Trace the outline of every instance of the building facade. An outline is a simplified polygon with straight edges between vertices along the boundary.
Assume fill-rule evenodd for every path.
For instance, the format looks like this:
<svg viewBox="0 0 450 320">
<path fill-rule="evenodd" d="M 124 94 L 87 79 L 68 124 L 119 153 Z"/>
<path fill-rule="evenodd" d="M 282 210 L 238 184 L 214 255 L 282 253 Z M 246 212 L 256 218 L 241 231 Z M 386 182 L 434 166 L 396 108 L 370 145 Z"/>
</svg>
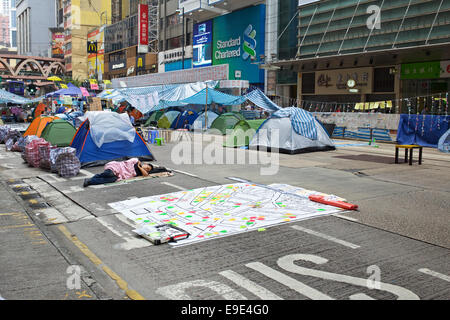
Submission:
<svg viewBox="0 0 450 320">
<path fill-rule="evenodd" d="M 389 1 L 331 0 L 313 1 L 299 1 L 298 14 L 298 34 L 297 51 L 294 58 L 280 56 L 280 61 L 276 64 L 284 70 L 292 70 L 298 74 L 297 85 L 297 103 L 303 106 L 316 108 L 324 105 L 345 107 L 364 102 L 392 101 L 393 106 L 390 112 L 421 112 L 437 96 L 450 92 L 450 70 L 449 66 L 450 52 L 450 2 L 439 0 L 423 1 L 405 0 Z"/>
<path fill-rule="evenodd" d="M 9 21 L 10 41 L 10 47 L 14 49 L 18 48 L 17 47 L 17 28 L 16 7 L 16 0 L 10 0 L 9 17 Z"/>
<path fill-rule="evenodd" d="M 17 41 L 17 47 L 19 55 L 26 55 L 46 57 L 50 56 L 50 51 L 51 35 L 48 28 L 56 26 L 55 11 L 55 3 L 52 1 L 26 0 L 16 0 L 16 7 Z"/>
<path fill-rule="evenodd" d="M 149 0 L 145 1 L 115 1 L 113 7 L 114 23 L 104 28 L 104 75 L 104 79 L 112 80 L 111 79 L 156 73 L 158 71 L 157 36 L 157 19 L 158 1 L 154 0 Z M 144 23 L 148 31 L 146 38 L 148 45 L 138 45 L 143 38 L 139 36 L 140 24 Z"/>
<path fill-rule="evenodd" d="M 9 23 L 10 21 L 9 16 L 0 15 L 0 45 L 7 47 L 11 46 L 10 45 L 10 30 Z"/>
<path fill-rule="evenodd" d="M 112 17 L 111 13 L 112 5 L 111 0 L 93 0 L 89 1 L 79 0 L 67 0 L 61 1 L 57 0 L 57 11 L 58 20 L 64 31 L 64 56 L 66 68 L 68 75 L 75 79 L 83 80 L 88 79 L 89 74 L 87 46 L 87 35 L 94 29 L 104 25 L 110 24 Z M 59 19 L 62 8 L 63 19 L 62 24 Z"/>
</svg>

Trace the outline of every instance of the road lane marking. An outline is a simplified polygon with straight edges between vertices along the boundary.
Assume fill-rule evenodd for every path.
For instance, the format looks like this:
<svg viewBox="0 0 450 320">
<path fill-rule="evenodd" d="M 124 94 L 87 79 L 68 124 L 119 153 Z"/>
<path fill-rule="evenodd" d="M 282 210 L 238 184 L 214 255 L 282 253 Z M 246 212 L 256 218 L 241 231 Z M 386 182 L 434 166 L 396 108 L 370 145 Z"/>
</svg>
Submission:
<svg viewBox="0 0 450 320">
<path fill-rule="evenodd" d="M 354 222 L 358 222 L 360 220 L 351 217 L 345 216 L 341 214 L 330 214 L 333 216 L 347 220 Z"/>
<path fill-rule="evenodd" d="M 225 300 L 248 300 L 247 298 L 232 288 L 220 282 L 214 281 L 208 281 L 201 279 L 197 280 L 179 283 L 175 285 L 171 285 L 157 289 L 155 292 L 169 299 L 174 300 L 193 300 L 193 298 L 187 294 L 188 289 L 200 287 L 201 288 L 208 288 L 213 291 L 218 295 L 222 296 Z M 210 296 L 207 296 L 206 299 L 210 298 Z"/>
<path fill-rule="evenodd" d="M 136 238 L 131 235 L 132 234 L 127 233 L 127 235 L 122 234 L 122 233 L 114 228 L 112 224 L 106 221 L 104 217 L 100 217 L 102 218 L 97 218 L 97 221 L 104 226 L 114 234 L 119 237 L 125 241 L 124 243 L 117 244 L 113 246 L 114 248 L 128 251 L 134 249 L 142 248 L 152 246 L 153 244 L 146 240 L 141 238 Z"/>
<path fill-rule="evenodd" d="M 160 183 L 174 188 L 179 190 L 184 191 L 189 190 L 185 188 L 184 188 L 168 182 L 162 182 Z"/>
<path fill-rule="evenodd" d="M 334 281 L 351 285 L 354 285 L 370 289 L 369 279 L 355 277 L 343 274 L 328 272 L 311 268 L 306 268 L 296 264 L 297 261 L 304 261 L 316 264 L 317 265 L 322 265 L 328 262 L 330 260 L 319 256 L 308 254 L 292 254 L 279 258 L 277 262 L 278 266 L 287 271 L 304 276 L 308 276 L 330 281 Z M 420 298 L 414 293 L 406 288 L 378 281 L 379 286 L 377 290 L 385 291 L 398 296 L 398 300 L 420 300 Z M 362 293 L 356 294 L 357 299 L 362 299 L 363 298 L 368 299 L 372 298 Z M 354 294 L 352 298 L 355 298 Z"/>
<path fill-rule="evenodd" d="M 291 228 L 319 237 L 330 241 L 331 241 L 350 248 L 353 249 L 357 249 L 361 247 L 357 245 L 340 239 L 321 233 L 296 225 Z"/>
<path fill-rule="evenodd" d="M 267 266 L 259 262 L 254 262 L 246 264 L 247 267 L 257 271 L 270 278 L 282 284 L 311 299 L 316 300 L 334 300 L 333 298 L 299 281 Z"/>
<path fill-rule="evenodd" d="M 263 300 L 284 300 L 282 298 L 263 287 L 257 284 L 243 276 L 231 270 L 228 270 L 218 273 L 231 281 L 247 290 L 257 296 Z"/>
<path fill-rule="evenodd" d="M 91 260 L 97 267 L 101 266 L 103 271 L 112 279 L 116 282 L 119 287 L 120 288 L 125 291 L 126 295 L 133 300 L 145 300 L 145 298 L 136 291 L 128 288 L 128 284 L 117 274 L 111 269 L 104 264 L 91 250 L 74 235 L 64 226 L 59 226 L 58 228 L 73 244 L 79 248 L 81 252 Z"/>
<path fill-rule="evenodd" d="M 450 282 L 450 276 L 445 275 L 435 271 L 431 270 L 427 268 L 422 268 L 418 270 L 420 272 L 437 278 L 441 279 L 445 281 Z"/>
<path fill-rule="evenodd" d="M 183 174 L 193 177 L 199 178 L 198 177 L 198 176 L 194 174 L 189 173 L 184 171 L 172 169 L 166 168 L 169 170 Z"/>
</svg>

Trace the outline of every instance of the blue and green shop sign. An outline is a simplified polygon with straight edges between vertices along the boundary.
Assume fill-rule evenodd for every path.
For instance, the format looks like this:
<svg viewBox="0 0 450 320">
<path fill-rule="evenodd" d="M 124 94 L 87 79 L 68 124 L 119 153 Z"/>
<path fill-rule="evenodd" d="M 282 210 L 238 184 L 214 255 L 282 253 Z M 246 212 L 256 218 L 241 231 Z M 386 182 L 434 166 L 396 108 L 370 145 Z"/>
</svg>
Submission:
<svg viewBox="0 0 450 320">
<path fill-rule="evenodd" d="M 250 83 L 264 83 L 264 70 L 254 63 L 260 61 L 260 55 L 263 55 L 265 51 L 265 17 L 266 5 L 262 5 L 254 6 L 225 15 L 213 19 L 213 42 L 212 65 L 229 64 L 229 80 L 249 80 Z"/>
</svg>

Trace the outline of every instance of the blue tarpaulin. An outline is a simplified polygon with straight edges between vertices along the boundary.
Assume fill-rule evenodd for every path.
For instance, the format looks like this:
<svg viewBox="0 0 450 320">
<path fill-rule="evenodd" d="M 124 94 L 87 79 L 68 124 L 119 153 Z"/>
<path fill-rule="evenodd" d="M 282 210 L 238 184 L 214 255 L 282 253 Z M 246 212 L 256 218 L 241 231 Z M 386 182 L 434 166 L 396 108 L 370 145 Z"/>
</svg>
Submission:
<svg viewBox="0 0 450 320">
<path fill-rule="evenodd" d="M 12 93 L 2 89 L 0 89 L 0 103 L 5 103 L 22 104 L 26 104 L 31 102 L 31 100 L 18 95 Z"/>
<path fill-rule="evenodd" d="M 203 89 L 203 90 L 192 96 L 181 101 L 183 103 L 187 104 L 202 105 L 215 103 L 221 105 L 237 105 L 241 104 L 246 101 L 245 97 L 239 96 L 235 96 L 220 92 L 213 89 Z"/>
<path fill-rule="evenodd" d="M 317 136 L 316 121 L 312 114 L 302 109 L 294 107 L 290 107 L 281 109 L 274 113 L 272 116 L 276 118 L 282 118 L 289 117 L 293 128 L 296 133 L 312 140 L 317 140 Z"/>
<path fill-rule="evenodd" d="M 49 93 L 44 96 L 49 97 L 55 97 L 60 95 L 73 96 L 81 97 L 83 96 L 80 88 L 77 87 L 71 83 L 68 83 L 68 88 L 64 89 L 62 89 Z"/>
<path fill-rule="evenodd" d="M 249 100 L 259 107 L 269 111 L 276 111 L 281 109 L 281 108 L 270 100 L 261 90 L 257 89 L 256 89 L 245 95 L 245 98 Z"/>
<path fill-rule="evenodd" d="M 401 114 L 397 135 L 397 140 L 399 144 L 404 145 L 420 145 L 420 146 L 437 148 L 439 140 L 444 133 L 449 129 L 449 124 L 450 116 L 424 115 L 415 115 Z"/>
</svg>

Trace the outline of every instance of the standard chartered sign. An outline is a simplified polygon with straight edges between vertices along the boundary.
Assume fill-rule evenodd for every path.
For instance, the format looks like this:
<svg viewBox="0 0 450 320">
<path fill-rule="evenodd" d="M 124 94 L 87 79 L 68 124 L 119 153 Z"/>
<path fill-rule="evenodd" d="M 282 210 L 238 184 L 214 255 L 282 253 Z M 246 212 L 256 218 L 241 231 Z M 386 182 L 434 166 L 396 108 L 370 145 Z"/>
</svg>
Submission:
<svg viewBox="0 0 450 320">
<path fill-rule="evenodd" d="M 256 36 L 256 30 L 254 30 L 253 26 L 249 25 L 244 33 L 244 39 L 243 46 L 241 46 L 242 41 L 240 37 L 234 39 L 232 38 L 226 41 L 219 40 L 216 42 L 216 46 L 215 59 L 218 60 L 238 57 L 242 57 L 245 61 L 251 56 L 256 58 L 256 51 L 257 41 L 255 40 Z"/>
<path fill-rule="evenodd" d="M 225 64 L 229 64 L 229 79 L 233 80 L 238 78 L 251 81 L 250 83 L 264 83 L 264 71 L 252 62 L 257 62 L 259 55 L 264 54 L 265 26 L 265 5 L 261 4 L 214 18 L 213 23 L 213 38 L 212 36 L 213 48 L 212 60 L 213 65 Z"/>
<path fill-rule="evenodd" d="M 240 37 L 236 39 L 231 39 L 227 41 L 223 41 L 219 40 L 216 43 L 216 48 L 218 49 L 215 53 L 215 59 L 218 60 L 230 58 L 239 57 L 241 56 L 241 37 Z"/>
</svg>

